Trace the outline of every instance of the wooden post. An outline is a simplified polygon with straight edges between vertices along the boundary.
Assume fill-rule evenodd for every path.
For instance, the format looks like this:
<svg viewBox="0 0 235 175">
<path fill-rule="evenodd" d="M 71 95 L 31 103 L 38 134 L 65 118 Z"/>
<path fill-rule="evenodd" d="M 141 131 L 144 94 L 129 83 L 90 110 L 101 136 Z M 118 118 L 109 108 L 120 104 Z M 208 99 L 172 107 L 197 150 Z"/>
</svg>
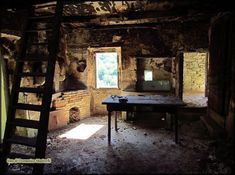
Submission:
<svg viewBox="0 0 235 175">
<path fill-rule="evenodd" d="M 119 130 L 117 128 L 117 110 L 115 113 L 115 131 Z"/>
<path fill-rule="evenodd" d="M 136 61 L 137 65 L 137 73 L 136 71 L 137 75 L 136 90 L 138 91 L 142 91 L 143 90 L 142 86 L 143 82 L 143 63 L 142 59 L 138 59 L 137 57 Z"/>
<path fill-rule="evenodd" d="M 176 59 L 176 80 L 175 95 L 181 99 L 182 101 L 183 97 L 183 53 L 181 52 L 177 54 Z"/>
<path fill-rule="evenodd" d="M 111 111 L 108 111 L 108 143 L 110 146 L 111 140 Z"/>
</svg>

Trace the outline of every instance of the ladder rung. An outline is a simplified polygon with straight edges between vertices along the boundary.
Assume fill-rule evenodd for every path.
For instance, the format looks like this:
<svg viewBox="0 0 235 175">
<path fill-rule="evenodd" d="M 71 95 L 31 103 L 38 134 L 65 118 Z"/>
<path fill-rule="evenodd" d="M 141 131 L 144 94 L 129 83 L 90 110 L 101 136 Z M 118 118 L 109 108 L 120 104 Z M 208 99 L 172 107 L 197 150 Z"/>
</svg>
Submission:
<svg viewBox="0 0 235 175">
<path fill-rule="evenodd" d="M 42 88 L 37 88 L 39 87 L 33 88 L 25 87 L 21 87 L 21 89 L 20 87 L 18 91 L 21 92 L 35 93 L 40 93 L 44 92 L 44 89 Z"/>
<path fill-rule="evenodd" d="M 35 158 L 35 156 L 33 155 L 27 155 L 20 153 L 16 153 L 12 152 L 6 157 L 11 158 L 16 158 L 29 159 Z"/>
<path fill-rule="evenodd" d="M 55 18 L 54 17 L 54 15 L 44 15 L 42 16 L 35 16 L 29 17 L 29 19 L 34 20 L 47 20 Z"/>
<path fill-rule="evenodd" d="M 42 31 L 52 32 L 54 30 L 50 28 L 40 28 L 38 29 L 34 29 L 25 31 L 28 33 L 32 33 Z"/>
<path fill-rule="evenodd" d="M 43 76 L 41 77 L 46 76 L 46 73 L 34 73 L 26 72 L 22 72 L 24 73 L 19 73 L 18 76 L 22 77 L 20 76 L 25 77 L 30 76 L 28 77 L 33 76 L 31 77 L 38 76 Z"/>
<path fill-rule="evenodd" d="M 6 141 L 14 144 L 19 144 L 27 146 L 36 147 L 36 138 L 32 138 L 21 136 L 17 136 L 15 135 L 8 139 L 6 139 Z"/>
<path fill-rule="evenodd" d="M 49 59 L 49 55 L 43 55 L 37 54 L 39 55 L 27 55 L 23 58 L 17 60 L 17 61 L 21 62 L 30 61 L 28 62 L 41 61 L 48 61 Z"/>
<path fill-rule="evenodd" d="M 54 2 L 51 2 L 47 3 L 37 4 L 33 5 L 36 9 L 40 8 L 51 7 L 55 7 L 56 5 L 56 3 Z"/>
<path fill-rule="evenodd" d="M 37 62 L 48 61 L 48 58 L 29 58 L 31 59 L 27 58 L 29 59 L 25 59 L 15 60 L 18 62 Z"/>
<path fill-rule="evenodd" d="M 48 58 L 49 56 L 49 54 L 45 54 L 39 53 L 41 54 L 37 53 L 35 54 L 26 54 L 25 58 L 33 58 L 37 59 L 44 58 Z M 47 42 L 48 42 L 48 41 L 47 40 Z"/>
<path fill-rule="evenodd" d="M 35 111 L 41 111 L 42 110 L 42 106 L 40 105 L 27 104 L 21 103 L 17 103 L 15 106 L 16 109 L 30 110 Z"/>
<path fill-rule="evenodd" d="M 39 125 L 40 125 L 39 121 L 24 119 L 16 118 L 11 122 L 9 122 L 11 125 L 18 126 L 22 127 L 31 128 L 39 129 Z"/>
<path fill-rule="evenodd" d="M 35 42 L 34 43 L 30 43 L 30 45 L 48 45 L 48 42 L 37 42 L 39 43 Z"/>
</svg>

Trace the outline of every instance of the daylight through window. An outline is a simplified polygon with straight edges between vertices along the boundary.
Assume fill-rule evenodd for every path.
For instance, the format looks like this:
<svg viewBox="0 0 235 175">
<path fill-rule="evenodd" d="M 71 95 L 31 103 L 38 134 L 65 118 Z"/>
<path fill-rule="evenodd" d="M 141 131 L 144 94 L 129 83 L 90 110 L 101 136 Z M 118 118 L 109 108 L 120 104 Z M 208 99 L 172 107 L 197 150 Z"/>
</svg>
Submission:
<svg viewBox="0 0 235 175">
<path fill-rule="evenodd" d="M 96 53 L 96 87 L 99 88 L 118 88 L 118 64 L 117 53 L 115 52 L 104 52 L 100 53 Z"/>
<path fill-rule="evenodd" d="M 153 79 L 153 74 L 151 70 L 145 70 L 144 73 L 144 80 L 147 81 L 152 81 Z"/>
</svg>

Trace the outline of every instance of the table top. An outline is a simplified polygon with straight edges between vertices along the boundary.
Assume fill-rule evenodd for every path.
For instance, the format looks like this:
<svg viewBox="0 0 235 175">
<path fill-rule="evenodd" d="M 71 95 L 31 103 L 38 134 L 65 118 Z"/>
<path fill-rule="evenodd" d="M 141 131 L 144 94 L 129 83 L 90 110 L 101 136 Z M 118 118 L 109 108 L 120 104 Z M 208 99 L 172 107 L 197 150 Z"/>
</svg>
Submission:
<svg viewBox="0 0 235 175">
<path fill-rule="evenodd" d="M 111 105 L 119 105 L 117 104 L 126 105 L 153 105 L 170 106 L 184 106 L 185 104 L 180 98 L 173 96 L 152 95 L 148 96 L 118 96 L 114 95 L 116 96 L 111 96 L 105 99 L 102 103 L 102 104 Z M 127 99 L 127 101 L 125 102 L 120 102 L 119 100 L 121 99 Z"/>
</svg>

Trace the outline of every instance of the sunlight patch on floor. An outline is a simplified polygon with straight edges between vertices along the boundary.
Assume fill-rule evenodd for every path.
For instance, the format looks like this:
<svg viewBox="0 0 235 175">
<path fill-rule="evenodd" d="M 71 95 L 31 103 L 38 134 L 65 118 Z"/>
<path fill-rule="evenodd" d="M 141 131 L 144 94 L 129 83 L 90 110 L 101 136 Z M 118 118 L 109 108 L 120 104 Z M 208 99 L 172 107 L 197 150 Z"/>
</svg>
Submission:
<svg viewBox="0 0 235 175">
<path fill-rule="evenodd" d="M 70 130 L 59 136 L 59 138 L 76 139 L 86 140 L 87 139 L 90 137 L 102 128 L 105 125 L 91 124 L 85 124 L 83 123 L 78 126 Z"/>
</svg>

